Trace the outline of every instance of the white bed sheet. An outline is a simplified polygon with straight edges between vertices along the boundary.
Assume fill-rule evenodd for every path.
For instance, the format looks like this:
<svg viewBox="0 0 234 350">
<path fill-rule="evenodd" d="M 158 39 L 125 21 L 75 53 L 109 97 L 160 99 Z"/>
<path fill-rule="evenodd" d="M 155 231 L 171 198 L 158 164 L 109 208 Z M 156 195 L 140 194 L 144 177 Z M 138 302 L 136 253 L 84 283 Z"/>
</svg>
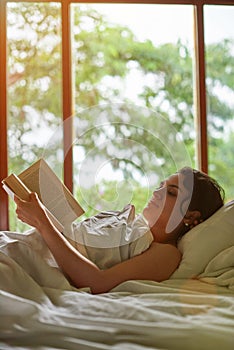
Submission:
<svg viewBox="0 0 234 350">
<path fill-rule="evenodd" d="M 109 293 L 98 295 L 91 295 L 88 290 L 78 290 L 71 286 L 60 271 L 43 241 L 33 229 L 25 234 L 9 232 L 0 232 L 0 349 L 69 349 L 79 350 L 94 349 L 135 349 L 179 349 L 203 350 L 211 349 L 234 350 L 234 291 L 228 288 L 195 280 L 183 279 L 174 279 L 159 283 L 148 281 L 131 281 L 121 284 Z"/>
</svg>

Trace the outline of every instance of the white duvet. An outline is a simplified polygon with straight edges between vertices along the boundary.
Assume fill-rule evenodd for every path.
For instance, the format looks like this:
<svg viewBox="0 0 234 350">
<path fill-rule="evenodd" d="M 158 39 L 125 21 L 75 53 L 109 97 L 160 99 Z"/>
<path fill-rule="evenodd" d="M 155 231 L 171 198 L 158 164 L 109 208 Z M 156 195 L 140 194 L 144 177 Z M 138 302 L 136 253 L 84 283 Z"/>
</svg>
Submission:
<svg viewBox="0 0 234 350">
<path fill-rule="evenodd" d="M 193 279 L 173 279 L 160 283 L 148 281 L 131 281 L 121 284 L 109 293 L 98 295 L 91 295 L 88 290 L 78 290 L 71 286 L 58 268 L 44 242 L 35 230 L 31 230 L 23 234 L 11 232 L 0 232 L 0 349 L 41 349 L 72 349 L 76 350 L 97 349 L 127 349 L 131 350 L 150 349 L 192 349 L 233 350 L 234 315 L 233 268 L 231 270 L 229 258 L 232 264 L 233 251 L 230 246 L 230 255 L 218 255 L 207 264 L 200 277 L 204 282 Z"/>
</svg>

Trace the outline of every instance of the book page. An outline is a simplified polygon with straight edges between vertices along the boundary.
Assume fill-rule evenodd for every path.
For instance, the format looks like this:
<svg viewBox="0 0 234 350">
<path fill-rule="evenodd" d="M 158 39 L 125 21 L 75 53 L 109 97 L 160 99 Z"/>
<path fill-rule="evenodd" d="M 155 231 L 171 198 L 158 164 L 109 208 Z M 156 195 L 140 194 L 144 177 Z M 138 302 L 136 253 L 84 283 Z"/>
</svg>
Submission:
<svg viewBox="0 0 234 350">
<path fill-rule="evenodd" d="M 10 174 L 8 177 L 3 180 L 2 181 L 3 186 L 2 184 L 3 189 L 7 192 L 10 197 L 14 200 L 14 195 L 15 195 L 24 200 L 29 200 L 29 197 L 30 191 L 21 180 L 18 176 L 14 174 Z M 45 205 L 44 207 L 46 211 L 47 215 L 55 227 L 61 232 L 62 232 L 64 228 L 63 226 L 58 220 L 49 210 Z"/>
<path fill-rule="evenodd" d="M 10 197 L 11 198 L 14 200 L 14 195 L 15 195 L 14 191 L 12 191 L 9 187 L 4 184 L 2 186 L 3 188 Z"/>
<path fill-rule="evenodd" d="M 41 201 L 62 224 L 65 225 L 72 222 L 78 217 L 84 213 L 84 211 L 67 188 L 66 187 L 52 170 L 42 158 L 30 167 L 20 174 L 19 177 L 32 192 L 37 192 Z"/>
<path fill-rule="evenodd" d="M 10 174 L 8 177 L 3 180 L 2 179 L 3 187 L 8 194 L 14 199 L 14 194 L 18 196 L 20 198 L 24 200 L 28 200 L 29 198 L 30 191 L 29 190 L 21 180 L 14 174 Z"/>
</svg>

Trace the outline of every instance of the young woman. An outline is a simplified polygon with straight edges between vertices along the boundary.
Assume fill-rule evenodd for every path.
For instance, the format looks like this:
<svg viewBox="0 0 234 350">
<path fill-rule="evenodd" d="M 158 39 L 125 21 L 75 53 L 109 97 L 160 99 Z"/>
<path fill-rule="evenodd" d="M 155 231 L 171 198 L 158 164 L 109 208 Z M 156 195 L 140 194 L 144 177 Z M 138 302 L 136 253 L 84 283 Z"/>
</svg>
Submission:
<svg viewBox="0 0 234 350">
<path fill-rule="evenodd" d="M 224 194 L 223 190 L 214 179 L 203 173 L 190 168 L 183 168 L 179 172 L 172 175 L 162 182 L 161 181 L 160 187 L 155 190 L 151 199 L 143 211 L 143 215 L 147 221 L 154 238 L 153 242 L 147 250 L 141 254 L 105 270 L 101 270 L 92 262 L 86 258 L 70 244 L 66 238 L 54 227 L 47 215 L 36 193 L 31 193 L 29 201 L 24 201 L 16 197 L 15 200 L 17 207 L 16 211 L 18 218 L 30 225 L 35 227 L 42 236 L 55 258 L 62 271 L 72 284 L 78 288 L 85 287 L 90 287 L 92 293 L 101 293 L 106 292 L 121 283 L 128 280 L 151 280 L 159 282 L 168 279 L 178 266 L 181 259 L 181 254 L 177 248 L 177 243 L 181 236 L 187 232 L 192 228 L 209 217 L 218 209 L 223 205 Z"/>
</svg>

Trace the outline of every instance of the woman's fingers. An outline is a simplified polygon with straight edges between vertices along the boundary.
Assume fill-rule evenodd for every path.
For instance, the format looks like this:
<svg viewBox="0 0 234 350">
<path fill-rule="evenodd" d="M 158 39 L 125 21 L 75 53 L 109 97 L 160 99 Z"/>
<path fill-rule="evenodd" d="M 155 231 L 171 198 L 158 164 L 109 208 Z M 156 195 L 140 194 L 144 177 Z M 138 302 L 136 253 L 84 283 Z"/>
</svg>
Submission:
<svg viewBox="0 0 234 350">
<path fill-rule="evenodd" d="M 24 209 L 24 205 L 26 202 L 15 195 L 14 198 L 14 200 L 17 206 L 16 208 L 16 212 L 17 216 L 21 221 L 25 221 L 24 214 L 23 216 Z"/>
<path fill-rule="evenodd" d="M 28 201 L 23 200 L 16 196 L 14 196 L 14 200 L 17 206 L 16 211 L 17 216 L 20 220 L 29 224 L 30 225 L 34 226 L 36 222 L 35 220 L 36 214 L 39 208 L 41 209 L 38 197 L 36 193 L 30 193 Z"/>
</svg>

